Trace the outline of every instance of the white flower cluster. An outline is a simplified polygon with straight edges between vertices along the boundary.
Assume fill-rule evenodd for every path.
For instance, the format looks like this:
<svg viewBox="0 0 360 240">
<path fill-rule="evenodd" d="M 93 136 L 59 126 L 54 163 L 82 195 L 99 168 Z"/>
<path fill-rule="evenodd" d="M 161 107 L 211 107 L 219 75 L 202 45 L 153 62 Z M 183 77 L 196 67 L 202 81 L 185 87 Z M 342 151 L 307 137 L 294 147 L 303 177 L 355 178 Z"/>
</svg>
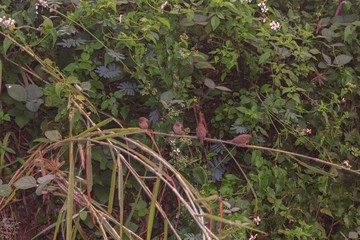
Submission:
<svg viewBox="0 0 360 240">
<path fill-rule="evenodd" d="M 3 17 L 0 17 L 0 23 L 1 23 L 6 27 L 4 28 L 8 28 L 10 26 L 14 26 L 15 24 L 16 23 L 14 19 L 10 18 L 7 19 L 4 15 Z"/>
<path fill-rule="evenodd" d="M 278 22 L 272 21 L 270 24 L 271 29 L 276 30 L 278 30 L 280 27 L 280 23 Z"/>
<path fill-rule="evenodd" d="M 38 14 L 38 10 L 39 6 L 44 7 L 42 8 L 47 8 L 48 6 L 48 2 L 45 0 L 39 0 L 37 1 L 39 2 L 35 3 L 36 14 Z"/>
</svg>

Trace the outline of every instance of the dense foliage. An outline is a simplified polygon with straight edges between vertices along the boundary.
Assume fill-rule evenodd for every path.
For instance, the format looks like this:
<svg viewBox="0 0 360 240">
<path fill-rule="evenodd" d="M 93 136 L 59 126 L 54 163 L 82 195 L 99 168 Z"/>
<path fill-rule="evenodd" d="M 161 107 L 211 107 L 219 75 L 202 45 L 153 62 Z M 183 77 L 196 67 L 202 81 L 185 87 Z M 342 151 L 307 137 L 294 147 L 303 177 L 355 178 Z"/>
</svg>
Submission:
<svg viewBox="0 0 360 240">
<path fill-rule="evenodd" d="M 137 182 L 132 167 L 142 176 L 148 176 L 149 167 L 133 161 L 119 172 L 125 175 L 124 189 L 114 183 L 116 163 L 113 151 L 94 141 L 105 140 L 99 134 L 90 145 L 81 144 L 95 135 L 96 128 L 115 129 L 121 124 L 127 130 L 119 135 L 108 135 L 108 139 L 130 134 L 132 142 L 125 146 L 142 142 L 160 153 L 202 196 L 199 201 L 206 201 L 212 215 L 243 224 L 239 227 L 218 220 L 211 229 L 217 237 L 227 239 L 337 239 L 348 237 L 355 240 L 360 233 L 360 171 L 360 137 L 359 133 L 360 99 L 360 44 L 358 36 L 360 30 L 359 1 L 292 1 L 198 0 L 148 1 L 144 0 L 26 1 L 3 0 L 0 4 L 0 103 L 0 207 L 3 220 L 0 224 L 0 238 L 13 234 L 33 236 L 61 218 L 61 213 L 51 212 L 51 208 L 64 211 L 65 189 L 54 178 L 74 179 L 73 172 L 79 188 L 87 184 L 78 179 L 92 178 L 91 199 L 99 209 L 108 207 L 109 215 L 115 218 L 125 215 L 128 220 L 123 224 L 144 239 L 151 214 L 151 201 L 142 190 L 143 186 Z M 205 116 L 211 138 L 227 140 L 244 133 L 252 135 L 251 145 L 241 148 L 215 141 L 206 141 L 205 152 L 196 139 L 189 137 L 175 138 L 165 135 L 176 121 L 183 122 L 188 135 L 195 135 L 194 104 L 198 104 Z M 169 189 L 162 186 L 162 207 L 182 239 L 200 239 L 201 233 L 190 214 L 183 211 Z M 87 206 L 75 206 L 73 223 L 79 238 L 92 235 L 101 238 L 102 232 Z M 134 128 L 140 116 L 148 117 L 152 123 L 153 135 Z M 125 201 L 124 212 L 115 210 L 120 203 L 111 201 L 111 191 L 122 188 Z M 152 237 L 158 239 L 165 235 L 166 223 L 154 217 Z M 91 148 L 92 174 L 83 171 L 82 154 Z M 44 157 L 59 165 L 45 168 L 33 158 L 45 149 Z M 158 183 L 154 180 L 145 181 L 151 190 Z M 30 220 L 32 227 L 21 232 L 17 226 L 26 226 Z M 73 170 L 68 153 L 76 155 Z M 42 191 L 50 182 L 55 190 Z M 18 171 L 26 163 L 26 170 Z M 10 224 L 14 229 L 3 229 Z M 112 123 L 105 121 L 114 116 Z M 169 237 L 176 237 L 169 230 Z M 292 155 L 288 152 L 309 156 Z"/>
</svg>

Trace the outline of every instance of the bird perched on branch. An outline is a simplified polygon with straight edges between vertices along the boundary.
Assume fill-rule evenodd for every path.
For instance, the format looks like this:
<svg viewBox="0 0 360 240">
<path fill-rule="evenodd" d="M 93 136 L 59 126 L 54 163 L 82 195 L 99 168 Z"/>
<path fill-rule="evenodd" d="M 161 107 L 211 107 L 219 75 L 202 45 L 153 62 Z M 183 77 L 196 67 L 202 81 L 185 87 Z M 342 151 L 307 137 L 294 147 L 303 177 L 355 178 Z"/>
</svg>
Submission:
<svg viewBox="0 0 360 240">
<path fill-rule="evenodd" d="M 241 134 L 239 135 L 230 141 L 233 142 L 234 144 L 241 145 L 245 145 L 249 143 L 251 141 L 252 137 L 250 134 Z"/>
<path fill-rule="evenodd" d="M 185 134 L 185 130 L 183 124 L 182 124 L 178 122 L 176 122 L 173 126 L 172 128 L 175 134 L 179 135 L 183 135 Z"/>
<path fill-rule="evenodd" d="M 139 127 L 142 129 L 148 129 L 150 126 L 150 122 L 147 118 L 143 117 L 139 117 L 138 122 Z"/>
</svg>

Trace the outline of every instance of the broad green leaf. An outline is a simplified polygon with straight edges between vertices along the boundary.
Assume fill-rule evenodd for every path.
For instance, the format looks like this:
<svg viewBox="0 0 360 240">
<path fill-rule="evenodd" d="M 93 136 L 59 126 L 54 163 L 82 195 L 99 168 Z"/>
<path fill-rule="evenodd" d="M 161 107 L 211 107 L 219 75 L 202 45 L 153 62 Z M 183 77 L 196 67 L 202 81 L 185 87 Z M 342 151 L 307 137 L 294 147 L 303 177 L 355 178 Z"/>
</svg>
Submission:
<svg viewBox="0 0 360 240">
<path fill-rule="evenodd" d="M 44 184 L 40 184 L 37 188 L 35 192 L 35 194 L 39 196 L 46 193 L 46 192 L 47 191 L 43 192 L 44 188 L 48 185 L 45 183 Z"/>
<path fill-rule="evenodd" d="M 212 79 L 206 78 L 204 81 L 204 85 L 211 89 L 213 89 L 217 86 L 216 85 Z"/>
<path fill-rule="evenodd" d="M 34 84 L 30 84 L 25 87 L 27 95 L 27 100 L 29 101 L 37 99 L 42 97 L 43 95 L 42 89 L 36 85 Z"/>
<path fill-rule="evenodd" d="M 5 55 L 7 52 L 7 51 L 12 44 L 12 41 L 7 38 L 6 37 L 3 41 L 3 50 Z"/>
<path fill-rule="evenodd" d="M 218 16 L 214 15 L 211 19 L 211 25 L 213 30 L 215 30 L 220 24 L 220 20 Z"/>
<path fill-rule="evenodd" d="M 344 65 L 348 63 L 352 60 L 353 57 L 351 56 L 346 55 L 342 54 L 341 54 L 337 56 L 336 56 L 334 60 L 334 64 L 339 65 Z"/>
<path fill-rule="evenodd" d="M 167 27 L 170 29 L 171 27 L 170 22 L 165 18 L 161 17 L 157 17 L 157 19 Z"/>
<path fill-rule="evenodd" d="M 57 141 L 62 139 L 62 137 L 59 131 L 57 130 L 50 130 L 45 132 L 45 136 L 50 140 L 53 141 Z"/>
<path fill-rule="evenodd" d="M 7 87 L 7 91 L 9 95 L 9 96 L 18 101 L 20 101 L 25 102 L 27 98 L 27 93 L 25 88 L 20 85 L 16 84 L 6 84 L 5 86 Z"/>
<path fill-rule="evenodd" d="M 323 53 L 322 54 L 322 55 L 325 61 L 329 66 L 332 62 L 331 58 L 327 55 Z"/>
<path fill-rule="evenodd" d="M 2 184 L 1 186 L 0 184 L 0 197 L 7 197 L 11 194 L 12 190 L 13 189 L 9 186 L 11 185 L 6 184 Z"/>
<path fill-rule="evenodd" d="M 26 103 L 26 107 L 29 111 L 33 112 L 37 112 L 40 107 L 43 103 L 44 101 L 41 99 L 33 99 L 35 100 L 31 100 L 31 101 Z"/>
<path fill-rule="evenodd" d="M 39 177 L 37 180 L 37 182 L 40 184 L 46 184 L 50 182 L 54 179 L 55 179 L 55 175 L 49 174 L 50 175 L 46 175 L 42 177 Z"/>
<path fill-rule="evenodd" d="M 38 186 L 37 185 L 35 178 L 31 176 L 24 176 L 15 182 L 14 185 L 17 189 L 23 189 L 23 190 L 31 188 Z"/>
<path fill-rule="evenodd" d="M 29 118 L 24 115 L 19 115 L 15 117 L 15 123 L 17 124 L 19 128 L 23 128 L 30 120 Z"/>
<path fill-rule="evenodd" d="M 259 58 L 259 64 L 263 64 L 267 62 L 269 59 L 272 53 L 272 51 L 268 49 L 268 50 L 265 51 Z"/>
</svg>

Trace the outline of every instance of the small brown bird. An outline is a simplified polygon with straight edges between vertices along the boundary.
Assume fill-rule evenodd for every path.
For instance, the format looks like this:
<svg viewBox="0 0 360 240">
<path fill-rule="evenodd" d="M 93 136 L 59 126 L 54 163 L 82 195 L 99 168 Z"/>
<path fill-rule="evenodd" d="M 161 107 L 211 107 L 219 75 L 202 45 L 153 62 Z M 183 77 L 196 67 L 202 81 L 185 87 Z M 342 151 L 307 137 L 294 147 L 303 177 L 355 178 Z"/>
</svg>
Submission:
<svg viewBox="0 0 360 240">
<path fill-rule="evenodd" d="M 249 143 L 251 141 L 252 137 L 250 134 L 241 134 L 239 135 L 230 141 L 232 142 L 239 145 L 245 145 Z"/>
<path fill-rule="evenodd" d="M 139 117 L 138 122 L 139 127 L 142 129 L 148 129 L 150 125 L 150 122 L 147 118 L 143 117 Z"/>
<path fill-rule="evenodd" d="M 185 134 L 185 130 L 183 124 L 182 124 L 178 122 L 176 122 L 173 126 L 172 128 L 175 134 L 179 135 L 183 135 Z"/>
<path fill-rule="evenodd" d="M 202 146 L 204 145 L 204 140 L 206 136 L 208 131 L 207 130 L 203 123 L 201 122 L 199 122 L 196 128 L 196 133 L 197 137 L 199 140 Z"/>
</svg>

